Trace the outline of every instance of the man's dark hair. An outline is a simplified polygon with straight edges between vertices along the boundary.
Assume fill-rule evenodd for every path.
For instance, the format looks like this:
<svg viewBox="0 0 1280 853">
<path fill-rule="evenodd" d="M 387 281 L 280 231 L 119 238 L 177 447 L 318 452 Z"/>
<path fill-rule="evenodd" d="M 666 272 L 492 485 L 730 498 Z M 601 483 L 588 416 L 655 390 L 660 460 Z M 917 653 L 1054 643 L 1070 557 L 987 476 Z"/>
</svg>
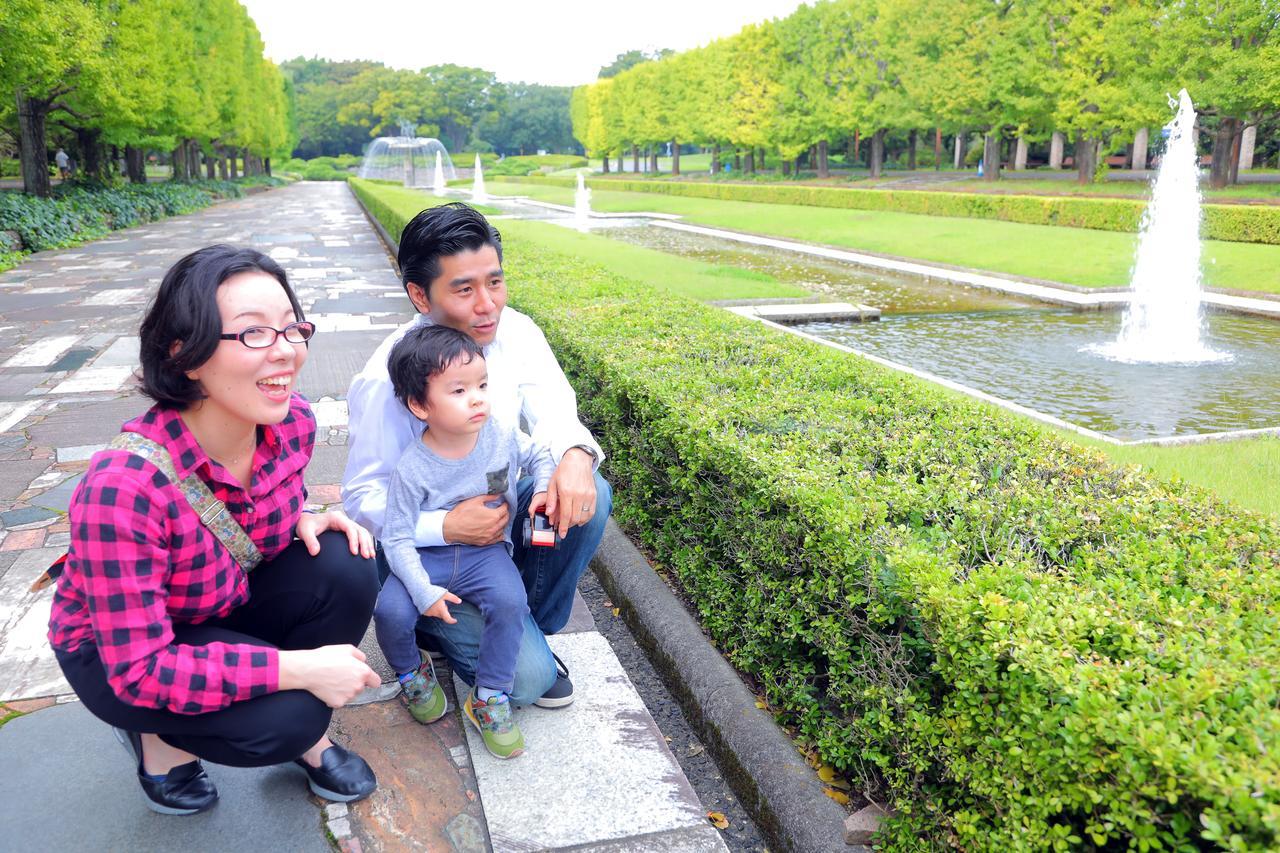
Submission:
<svg viewBox="0 0 1280 853">
<path fill-rule="evenodd" d="M 469 335 L 445 326 L 428 324 L 416 326 L 404 335 L 393 347 L 388 359 L 388 371 L 396 397 L 407 407 L 410 400 L 425 407 L 428 382 L 443 372 L 453 362 L 460 359 L 465 365 L 478 357 L 484 359 L 483 350 Z"/>
<path fill-rule="evenodd" d="M 478 211 L 461 201 L 422 210 L 406 225 L 401 234 L 397 259 L 406 291 L 410 283 L 419 284 L 430 299 L 430 285 L 441 273 L 440 259 L 466 251 L 475 251 L 486 245 L 494 247 L 500 264 L 503 254 L 500 234 Z"/>
<path fill-rule="evenodd" d="M 279 281 L 289 300 L 297 320 L 304 319 L 303 310 L 289 284 L 284 270 L 271 258 L 255 250 L 224 245 L 212 245 L 189 254 L 170 267 L 140 326 L 141 391 L 163 409 L 184 409 L 205 397 L 197 383 L 185 374 L 198 368 L 211 358 L 219 344 L 223 329 L 222 318 L 217 303 L 217 288 L 230 277 L 247 272 L 263 272 Z M 182 342 L 171 357 L 170 350 L 175 342 Z"/>
</svg>

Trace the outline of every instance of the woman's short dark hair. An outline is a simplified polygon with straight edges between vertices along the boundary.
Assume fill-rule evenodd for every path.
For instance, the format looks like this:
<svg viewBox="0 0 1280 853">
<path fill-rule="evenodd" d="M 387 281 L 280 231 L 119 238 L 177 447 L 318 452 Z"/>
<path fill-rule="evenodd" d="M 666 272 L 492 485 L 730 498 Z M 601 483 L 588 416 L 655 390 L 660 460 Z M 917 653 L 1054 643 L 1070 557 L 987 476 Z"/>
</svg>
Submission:
<svg viewBox="0 0 1280 853">
<path fill-rule="evenodd" d="M 406 292 L 410 283 L 419 284 L 430 299 L 429 286 L 440 274 L 440 258 L 478 249 L 486 245 L 494 247 L 500 264 L 503 254 L 500 234 L 478 211 L 462 202 L 455 202 L 423 210 L 408 223 L 401 233 L 397 258 Z"/>
<path fill-rule="evenodd" d="M 388 371 L 396 397 L 407 407 L 410 400 L 422 406 L 426 404 L 427 385 L 432 377 L 437 376 L 456 360 L 462 359 L 462 363 L 469 364 L 475 357 L 484 358 L 482 349 L 469 335 L 448 327 L 431 324 L 422 324 L 411 329 L 394 345 L 388 358 Z"/>
<path fill-rule="evenodd" d="M 284 270 L 271 258 L 256 250 L 225 245 L 213 245 L 188 254 L 171 267 L 165 275 L 140 327 L 141 391 L 164 409 L 185 409 L 205 396 L 196 382 L 185 374 L 198 368 L 211 358 L 219 344 L 223 328 L 216 297 L 219 286 L 233 276 L 248 272 L 263 272 L 279 281 L 289 300 L 297 320 L 304 319 L 303 311 L 287 280 Z M 180 347 L 170 356 L 174 342 L 180 342 Z"/>
</svg>

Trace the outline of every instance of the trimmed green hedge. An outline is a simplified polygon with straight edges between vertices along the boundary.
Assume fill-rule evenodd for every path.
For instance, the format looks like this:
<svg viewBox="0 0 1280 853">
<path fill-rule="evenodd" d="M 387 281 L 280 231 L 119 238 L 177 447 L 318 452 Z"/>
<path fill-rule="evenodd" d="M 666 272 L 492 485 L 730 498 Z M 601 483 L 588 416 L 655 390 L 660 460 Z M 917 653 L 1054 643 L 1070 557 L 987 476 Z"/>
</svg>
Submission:
<svg viewBox="0 0 1280 853">
<path fill-rule="evenodd" d="M 1028 224 L 1064 226 L 1123 232 L 1137 232 L 1147 202 L 1128 199 L 958 193 L 931 191 L 901 191 L 765 184 L 739 184 L 720 182 L 699 182 L 664 179 L 635 180 L 597 176 L 591 179 L 595 188 L 747 202 L 789 204 L 1008 221 Z M 1205 239 L 1280 244 L 1280 207 L 1230 204 L 1205 204 L 1202 235 Z M 525 180 L 567 187 L 576 186 L 574 179 L 531 175 Z"/>
<path fill-rule="evenodd" d="M 770 702 L 837 769 L 887 786 L 900 813 L 881 833 L 890 849 L 957 847 L 970 850 L 1278 848 L 1280 831 L 1280 525 L 1189 488 L 1163 484 L 1055 437 L 1031 423 L 849 355 L 647 287 L 529 243 L 507 240 L 505 260 L 516 306 L 537 320 L 575 385 L 584 415 L 607 450 L 606 473 L 615 486 L 617 518 L 674 574 L 721 651 L 762 686 Z M 377 202 L 378 186 L 356 187 L 393 234 L 413 212 Z"/>
<path fill-rule="evenodd" d="M 487 162 L 482 162 L 486 177 L 492 175 L 496 177 L 505 176 L 524 176 L 534 174 L 544 170 L 555 170 L 571 168 L 586 168 L 589 164 L 587 158 L 574 155 L 549 155 L 538 155 L 511 156 L 495 162 L 491 165 Z M 459 163 L 455 161 L 455 165 L 470 166 L 472 163 Z"/>
<path fill-rule="evenodd" d="M 17 244 L 12 246 L 12 236 L 0 237 L 0 252 L 9 253 L 37 251 L 64 247 L 104 236 L 111 231 L 197 210 L 212 204 L 215 199 L 241 197 L 249 186 L 283 184 L 282 180 L 265 176 L 256 176 L 232 181 L 162 182 L 111 187 L 72 183 L 55 186 L 52 198 L 41 198 L 17 192 L 0 192 L 0 235 L 7 233 L 17 236 Z M 11 256 L 5 259 L 11 264 L 15 259 Z"/>
</svg>

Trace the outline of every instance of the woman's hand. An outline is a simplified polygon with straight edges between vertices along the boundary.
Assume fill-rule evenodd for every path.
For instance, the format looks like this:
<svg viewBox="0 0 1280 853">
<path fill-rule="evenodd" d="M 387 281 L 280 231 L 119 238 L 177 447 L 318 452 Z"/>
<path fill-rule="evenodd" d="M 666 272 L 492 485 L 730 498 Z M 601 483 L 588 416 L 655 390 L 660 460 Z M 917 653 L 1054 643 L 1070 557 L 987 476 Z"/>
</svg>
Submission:
<svg viewBox="0 0 1280 853">
<path fill-rule="evenodd" d="M 343 707 L 365 688 L 380 686 L 380 677 L 365 663 L 366 655 L 353 645 L 328 645 L 316 649 L 279 651 L 279 690 L 301 689 L 309 691 L 331 708 Z"/>
<path fill-rule="evenodd" d="M 374 541 L 371 533 L 352 520 L 339 510 L 330 510 L 323 513 L 303 513 L 300 517 L 295 529 L 296 536 L 302 540 L 311 556 L 316 556 L 320 553 L 319 534 L 331 530 L 345 533 L 348 539 L 351 553 L 368 559 L 374 557 L 375 553 Z"/>
</svg>

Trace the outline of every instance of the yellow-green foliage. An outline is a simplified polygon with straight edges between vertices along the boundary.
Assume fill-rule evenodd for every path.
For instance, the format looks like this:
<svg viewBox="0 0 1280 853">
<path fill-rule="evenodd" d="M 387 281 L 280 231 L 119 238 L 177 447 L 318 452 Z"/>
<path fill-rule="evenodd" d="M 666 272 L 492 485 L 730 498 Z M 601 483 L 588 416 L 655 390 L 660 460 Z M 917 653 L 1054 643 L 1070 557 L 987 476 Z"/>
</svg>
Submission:
<svg viewBox="0 0 1280 853">
<path fill-rule="evenodd" d="M 583 414 L 606 448 L 619 519 L 678 579 L 711 636 L 731 661 L 762 684 L 770 702 L 837 768 L 884 781 L 900 811 L 881 836 L 892 849 L 951 846 L 969 850 L 1278 848 L 1280 829 L 1280 525 L 1194 490 L 1162 484 L 1018 419 L 862 360 L 613 275 L 582 261 L 516 238 L 505 254 L 514 305 L 537 320 L 577 388 Z"/>
<path fill-rule="evenodd" d="M 592 184 L 599 188 L 747 202 L 789 204 L 995 220 L 1123 232 L 1136 232 L 1147 202 L 1129 199 L 1011 195 L 925 191 L 868 190 L 844 188 L 784 185 L 760 185 L 664 180 L 632 180 L 595 177 Z M 1205 204 L 1202 237 L 1226 241 L 1280 244 L 1280 207 L 1230 204 Z M 571 179 L 533 176 L 521 180 L 564 186 L 572 185 Z"/>
</svg>

